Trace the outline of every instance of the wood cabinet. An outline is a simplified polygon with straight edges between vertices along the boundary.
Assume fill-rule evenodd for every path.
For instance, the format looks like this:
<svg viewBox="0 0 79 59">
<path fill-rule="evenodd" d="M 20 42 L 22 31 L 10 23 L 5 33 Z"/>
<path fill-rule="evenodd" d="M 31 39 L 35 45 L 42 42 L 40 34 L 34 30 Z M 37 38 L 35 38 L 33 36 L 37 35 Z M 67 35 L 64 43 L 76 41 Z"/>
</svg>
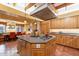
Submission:
<svg viewBox="0 0 79 59">
<path fill-rule="evenodd" d="M 59 34 L 59 36 L 57 40 L 56 41 L 57 44 L 59 44 L 71 47 L 76 48 L 78 48 L 79 50 L 79 37 L 75 35 L 69 35 L 63 34 Z"/>
<path fill-rule="evenodd" d="M 32 52 L 31 50 L 32 56 L 45 56 L 47 54 L 45 52 L 46 44 L 31 44 L 31 46 Z"/>
<path fill-rule="evenodd" d="M 79 36 L 75 35 L 63 34 L 59 34 L 53 33 L 55 34 L 50 34 L 56 36 L 55 40 L 55 44 L 59 44 L 71 47 L 76 48 L 78 48 L 79 50 Z"/>
<path fill-rule="evenodd" d="M 77 43 L 75 43 L 77 48 L 79 48 L 79 38 L 78 36 L 75 42 Z"/>
<path fill-rule="evenodd" d="M 74 48 L 78 48 L 79 50 L 79 39 L 78 41 L 79 37 L 78 36 L 72 35 L 65 35 L 61 38 L 63 38 L 63 45 L 69 46 Z"/>
<path fill-rule="evenodd" d="M 41 24 L 40 29 L 41 27 L 41 32 L 45 33 L 49 32 L 50 29 L 74 29 L 79 28 L 79 16 L 70 16 L 72 17 L 59 18 L 53 19 L 46 21 L 42 21 Z"/>
<path fill-rule="evenodd" d="M 56 19 L 54 19 L 50 21 L 50 25 L 51 29 L 57 28 L 56 27 Z"/>
<path fill-rule="evenodd" d="M 32 49 L 32 56 L 45 56 L 46 52 L 45 54 L 45 49 Z"/>
<path fill-rule="evenodd" d="M 32 43 L 25 41 L 21 39 L 19 39 L 18 42 L 18 47 L 17 48 L 19 55 L 24 56 L 50 56 L 54 55 L 55 49 L 55 40 L 52 40 L 54 39 L 47 41 L 49 42 L 43 43 Z"/>
<path fill-rule="evenodd" d="M 79 28 L 79 16 L 75 17 L 77 18 L 77 28 Z"/>
<path fill-rule="evenodd" d="M 54 19 L 50 20 L 50 28 L 53 29 L 65 29 L 63 28 L 67 29 L 71 29 L 78 28 L 79 26 L 79 19 L 78 21 L 79 17 L 79 16 L 70 16 L 72 17 L 59 18 Z"/>
<path fill-rule="evenodd" d="M 51 25 L 51 29 L 59 29 L 64 28 L 64 20 L 62 19 L 55 19 L 51 20 L 52 25 L 51 23 L 50 27 Z"/>
<path fill-rule="evenodd" d="M 50 54 L 46 54 L 46 51 L 48 51 L 49 53 L 50 49 L 49 49 L 49 46 L 50 46 L 51 49 L 51 46 L 50 45 L 52 44 L 50 43 L 50 45 L 46 45 L 46 43 L 37 44 L 37 43 L 35 44 L 35 43 L 29 43 L 30 42 L 24 41 L 24 40 L 18 40 L 18 46 L 17 46 L 17 50 L 18 50 L 19 55 L 21 55 L 21 56 L 45 56 Z M 48 48 L 46 49 L 47 46 Z M 48 50 L 47 50 L 48 49 Z"/>
<path fill-rule="evenodd" d="M 27 55 L 28 57 L 30 54 L 30 44 L 27 42 L 22 40 L 18 40 L 18 44 L 17 48 L 19 55 L 23 56 Z"/>
<path fill-rule="evenodd" d="M 54 55 L 55 51 L 55 46 L 56 40 L 51 40 L 45 45 L 47 46 L 46 49 L 46 55 L 49 56 L 54 56 L 55 54 Z"/>
<path fill-rule="evenodd" d="M 40 23 L 40 28 L 42 33 L 46 33 L 45 34 L 49 32 L 50 26 L 50 21 L 44 21 Z"/>
<path fill-rule="evenodd" d="M 64 24 L 65 28 L 70 29 L 77 28 L 77 17 L 75 16 L 71 17 L 65 18 L 62 20 L 64 20 Z"/>
</svg>

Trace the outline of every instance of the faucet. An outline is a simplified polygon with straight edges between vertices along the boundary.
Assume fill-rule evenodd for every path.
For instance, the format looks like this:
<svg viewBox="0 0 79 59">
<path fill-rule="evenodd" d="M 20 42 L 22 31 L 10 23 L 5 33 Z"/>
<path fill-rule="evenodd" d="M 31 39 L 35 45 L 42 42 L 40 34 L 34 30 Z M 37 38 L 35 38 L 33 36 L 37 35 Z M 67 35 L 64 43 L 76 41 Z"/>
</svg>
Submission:
<svg viewBox="0 0 79 59">
<path fill-rule="evenodd" d="M 59 33 L 60 34 L 62 34 L 61 30 Z"/>
</svg>

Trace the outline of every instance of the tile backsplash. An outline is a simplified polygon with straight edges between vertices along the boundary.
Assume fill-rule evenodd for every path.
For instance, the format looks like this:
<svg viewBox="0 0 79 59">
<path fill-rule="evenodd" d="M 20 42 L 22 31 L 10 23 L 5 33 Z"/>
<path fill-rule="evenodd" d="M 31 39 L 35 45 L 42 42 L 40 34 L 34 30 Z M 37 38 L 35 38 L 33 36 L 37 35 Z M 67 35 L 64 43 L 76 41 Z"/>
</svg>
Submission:
<svg viewBox="0 0 79 59">
<path fill-rule="evenodd" d="M 58 32 L 69 33 L 79 33 L 79 29 L 50 29 L 50 32 Z"/>
</svg>

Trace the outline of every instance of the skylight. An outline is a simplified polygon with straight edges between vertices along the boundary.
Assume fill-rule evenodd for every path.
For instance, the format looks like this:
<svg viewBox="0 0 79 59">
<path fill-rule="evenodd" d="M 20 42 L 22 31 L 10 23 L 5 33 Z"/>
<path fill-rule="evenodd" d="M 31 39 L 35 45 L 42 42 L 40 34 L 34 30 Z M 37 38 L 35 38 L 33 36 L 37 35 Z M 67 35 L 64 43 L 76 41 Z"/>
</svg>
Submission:
<svg viewBox="0 0 79 59">
<path fill-rule="evenodd" d="M 15 9 L 21 11 L 25 13 L 25 8 L 29 3 L 1 3 L 7 6 Z M 32 7 L 26 10 L 26 13 L 29 14 L 36 8 L 33 6 Z"/>
<path fill-rule="evenodd" d="M 67 13 L 72 12 L 78 10 L 79 10 L 79 4 L 72 4 L 72 5 L 65 7 L 58 9 L 58 15 L 66 14 Z"/>
</svg>

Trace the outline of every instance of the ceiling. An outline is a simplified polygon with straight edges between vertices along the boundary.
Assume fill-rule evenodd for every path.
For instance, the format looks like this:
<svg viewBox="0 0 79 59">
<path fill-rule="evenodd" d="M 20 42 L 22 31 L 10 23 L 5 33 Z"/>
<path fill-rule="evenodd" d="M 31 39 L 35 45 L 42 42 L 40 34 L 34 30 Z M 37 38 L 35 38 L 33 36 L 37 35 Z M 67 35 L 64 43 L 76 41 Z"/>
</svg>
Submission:
<svg viewBox="0 0 79 59">
<path fill-rule="evenodd" d="M 3 4 L 10 7 L 15 9 L 26 13 L 29 14 L 33 11 L 39 6 L 43 4 L 48 4 L 46 3 L 1 3 Z M 55 5 L 53 6 L 57 9 L 64 7 L 66 5 L 72 4 L 70 3 L 52 3 L 50 4 Z M 26 10 L 26 11 L 25 12 L 25 10 Z"/>
<path fill-rule="evenodd" d="M 31 11 L 35 9 L 35 7 L 33 5 L 36 3 L 1 3 L 7 6 L 15 9 L 21 11 L 25 13 L 30 14 Z M 28 11 L 25 11 L 26 10 Z"/>
<path fill-rule="evenodd" d="M 29 14 L 25 16 L 25 14 L 24 14 L 24 17 L 21 16 L 22 15 L 22 13 L 21 14 L 17 16 L 16 12 L 13 11 L 11 11 L 12 13 L 7 13 L 4 10 L 3 12 L 1 11 L 2 12 L 1 15 L 4 15 L 4 16 L 1 16 L 2 18 L 11 18 L 16 20 L 17 19 L 18 21 L 21 21 L 24 22 L 24 20 L 26 20 L 27 19 L 28 22 L 32 22 L 34 19 L 40 19 L 40 20 L 42 19 L 42 20 L 47 20 L 47 19 L 56 18 L 54 17 L 55 16 L 54 13 L 52 13 L 52 11 L 48 7 L 47 8 L 43 9 L 33 14 L 30 14 L 34 12 L 41 6 L 44 4 L 47 4 L 47 3 L 2 3 L 2 4 L 12 8 L 11 8 L 27 14 Z M 54 9 L 52 9 L 55 12 L 57 9 L 67 6 L 67 5 L 70 5 L 70 3 L 50 3 L 53 6 Z M 34 18 L 33 17 L 31 17 L 31 15 L 34 16 Z M 12 13 L 15 13 L 15 14 L 12 14 Z M 5 15 L 8 17 L 5 17 Z M 28 18 L 26 16 L 28 16 Z M 11 17 L 14 17 L 14 18 Z M 48 16 L 48 15 L 50 15 Z M 17 17 L 19 17 L 17 18 Z M 30 19 L 30 18 L 32 18 Z M 51 7 L 52 8 L 52 7 Z M 5 14 L 6 13 L 6 14 Z M 29 15 L 29 16 L 28 15 Z M 26 18 L 25 17 L 26 17 Z M 32 20 L 33 19 L 33 20 Z"/>
</svg>

